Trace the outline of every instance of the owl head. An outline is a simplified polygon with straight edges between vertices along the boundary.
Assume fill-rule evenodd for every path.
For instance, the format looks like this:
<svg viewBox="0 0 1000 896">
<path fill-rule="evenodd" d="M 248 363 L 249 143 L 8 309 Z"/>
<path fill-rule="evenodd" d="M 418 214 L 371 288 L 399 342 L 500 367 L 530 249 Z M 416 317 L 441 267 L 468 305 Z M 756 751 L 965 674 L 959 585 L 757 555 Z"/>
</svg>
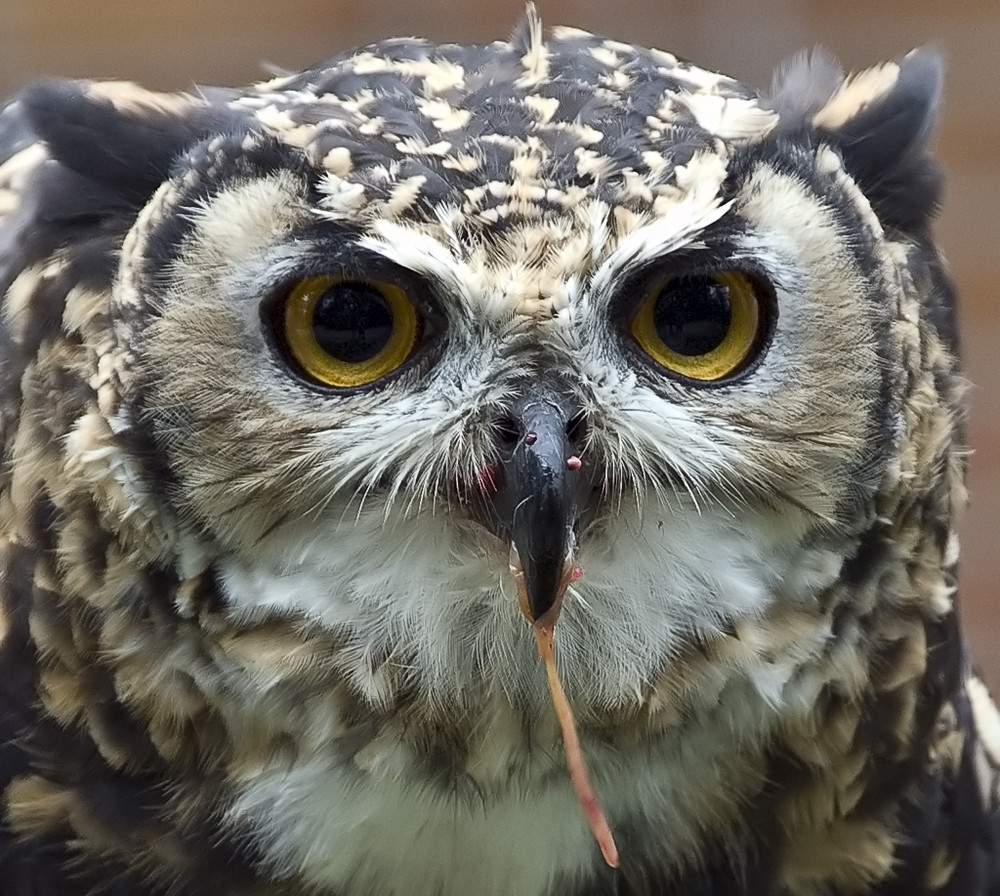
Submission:
<svg viewBox="0 0 1000 896">
<path fill-rule="evenodd" d="M 737 679 L 772 706 L 830 649 L 836 607 L 925 600 L 904 567 L 913 547 L 896 538 L 914 512 L 934 521 L 936 564 L 946 554 L 961 475 L 955 445 L 958 411 L 947 281 L 928 237 L 939 177 L 926 152 L 939 88 L 939 61 L 923 50 L 847 79 L 824 58 L 795 60 L 766 95 L 667 55 L 557 28 L 546 42 L 532 16 L 508 44 L 461 48 L 407 40 L 380 43 L 245 90 L 170 97 L 110 83 L 40 85 L 19 99 L 50 154 L 49 203 L 64 247 L 89 259 L 92 282 L 109 284 L 91 357 L 105 453 L 79 433 L 81 463 L 115 482 L 114 524 L 134 557 L 181 570 L 182 582 L 208 575 L 225 619 L 238 628 L 277 618 L 326 631 L 338 647 L 323 662 L 375 708 L 411 700 L 439 722 L 498 698 L 526 712 L 545 696 L 527 616 L 559 612 L 558 654 L 570 697 L 593 725 L 672 716 L 705 677 L 723 689 Z M 512 566 L 524 577 L 528 606 L 520 607 Z M 941 584 L 928 605 L 940 613 L 950 592 Z"/>
<path fill-rule="evenodd" d="M 942 742 L 956 727 L 961 648 L 954 615 L 955 511 L 963 500 L 962 409 L 951 287 L 930 234 L 939 180 L 928 150 L 939 90 L 940 61 L 926 50 L 848 77 L 822 55 L 792 61 L 765 94 L 663 53 L 558 27 L 545 39 L 531 10 L 511 41 L 477 47 L 387 40 L 250 88 L 164 96 L 123 83 L 61 82 L 31 87 L 0 111 L 0 419 L 6 451 L 0 491 L 4 617 L 32 705 L 15 724 L 32 735 L 4 796 L 9 827 L 26 840 L 59 837 L 98 867 L 120 867 L 178 892 L 234 892 L 237 865 L 256 891 L 373 894 L 689 892 L 864 890 L 888 875 L 925 815 L 903 818 L 917 781 L 950 794 Z M 534 635 L 553 630 L 557 666 L 612 827 L 625 833 L 620 878 L 601 864 L 573 796 Z M 945 851 L 926 866 L 955 868 Z"/>
</svg>

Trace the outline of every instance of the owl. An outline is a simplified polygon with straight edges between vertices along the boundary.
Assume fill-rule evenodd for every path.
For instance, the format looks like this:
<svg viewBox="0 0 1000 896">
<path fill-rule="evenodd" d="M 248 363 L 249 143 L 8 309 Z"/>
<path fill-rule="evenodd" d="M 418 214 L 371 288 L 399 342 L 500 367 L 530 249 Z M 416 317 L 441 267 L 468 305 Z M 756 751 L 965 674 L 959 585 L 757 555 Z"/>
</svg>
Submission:
<svg viewBox="0 0 1000 896">
<path fill-rule="evenodd" d="M 390 39 L 245 89 L 160 95 L 123 82 L 48 82 L 27 88 L 0 110 L 0 411 L 4 456 L 0 485 L 0 859 L 5 893 L 17 896 L 908 896 L 1000 893 L 1000 717 L 964 651 L 956 614 L 956 512 L 964 502 L 963 381 L 957 360 L 954 290 L 930 235 L 940 178 L 929 152 L 942 66 L 926 49 L 848 77 L 820 54 L 791 61 L 763 93 L 664 53 L 557 27 L 547 36 L 531 7 L 510 41 L 476 47 Z"/>
</svg>

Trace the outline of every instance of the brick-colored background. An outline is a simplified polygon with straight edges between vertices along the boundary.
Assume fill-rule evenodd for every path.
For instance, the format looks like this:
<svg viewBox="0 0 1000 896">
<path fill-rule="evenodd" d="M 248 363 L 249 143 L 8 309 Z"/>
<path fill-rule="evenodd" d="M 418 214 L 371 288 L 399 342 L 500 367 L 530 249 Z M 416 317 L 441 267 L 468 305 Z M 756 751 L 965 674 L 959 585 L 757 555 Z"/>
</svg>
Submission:
<svg viewBox="0 0 1000 896">
<path fill-rule="evenodd" d="M 971 506 L 964 519 L 962 587 L 965 617 L 975 656 L 1000 690 L 1000 601 L 995 597 L 1000 561 L 996 535 L 1000 509 L 1000 365 L 994 362 L 1000 343 L 1000 245 L 996 219 L 1000 205 L 1000 8 L 998 0 L 960 0 L 948 4 L 917 0 L 697 0 L 539 0 L 542 18 L 550 24 L 571 24 L 614 37 L 661 47 L 765 87 L 774 63 L 800 49 L 823 44 L 852 69 L 899 54 L 927 41 L 939 45 L 949 60 L 944 109 L 938 147 L 950 180 L 938 233 L 962 293 L 965 358 L 973 384 Z M 236 85 L 260 78 L 264 63 L 294 69 L 351 46 L 383 37 L 415 34 L 439 40 L 484 42 L 507 35 L 524 8 L 520 0 L 363 0 L 284 0 L 173 0 L 169 3 L 128 4 L 120 0 L 0 0 L 0 94 L 7 94 L 30 79 L 45 75 L 134 78 L 153 88 L 185 88 L 195 83 Z"/>
</svg>

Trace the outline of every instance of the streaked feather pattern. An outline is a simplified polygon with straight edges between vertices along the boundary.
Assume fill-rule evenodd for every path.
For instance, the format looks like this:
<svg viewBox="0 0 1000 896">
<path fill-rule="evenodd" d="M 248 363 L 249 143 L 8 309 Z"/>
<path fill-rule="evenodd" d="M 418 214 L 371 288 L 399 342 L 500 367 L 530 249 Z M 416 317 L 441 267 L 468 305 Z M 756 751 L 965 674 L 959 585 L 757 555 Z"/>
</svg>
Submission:
<svg viewBox="0 0 1000 896">
<path fill-rule="evenodd" d="M 926 50 L 849 77 L 819 54 L 789 63 L 766 95 L 669 55 L 558 27 L 546 39 L 532 9 L 509 42 L 476 47 L 387 40 L 245 89 L 162 96 L 122 82 L 48 82 L 28 88 L 0 110 L 0 410 L 5 462 L 0 480 L 0 784 L 4 793 L 0 872 L 11 896 L 277 896 L 510 896 L 683 893 L 687 896 L 964 896 L 998 893 L 998 712 L 963 651 L 956 613 L 954 512 L 964 503 L 963 381 L 955 355 L 954 293 L 930 234 L 940 177 L 927 149 L 939 99 L 940 61 Z M 576 803 L 534 639 L 510 571 L 512 529 L 502 506 L 533 413 L 556 420 L 575 475 L 569 546 L 575 573 L 556 626 L 557 659 L 596 788 L 620 845 L 621 869 L 606 868 Z M 294 366 L 277 330 L 290 284 L 329 274 L 396 284 L 416 307 L 420 330 L 406 362 L 365 387 L 324 388 Z M 664 369 L 633 336 L 636 308 L 663 283 L 735 269 L 758 284 L 760 334 L 734 372 L 710 384 Z"/>
</svg>

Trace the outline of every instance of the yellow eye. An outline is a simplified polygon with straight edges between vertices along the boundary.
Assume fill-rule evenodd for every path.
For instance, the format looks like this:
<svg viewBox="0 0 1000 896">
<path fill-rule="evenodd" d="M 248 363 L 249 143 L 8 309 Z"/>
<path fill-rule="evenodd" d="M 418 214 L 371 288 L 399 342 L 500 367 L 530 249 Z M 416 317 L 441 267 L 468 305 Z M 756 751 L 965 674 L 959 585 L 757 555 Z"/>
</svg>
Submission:
<svg viewBox="0 0 1000 896">
<path fill-rule="evenodd" d="M 729 271 L 715 274 L 683 276 L 657 281 L 647 295 L 631 323 L 631 333 L 641 348 L 656 362 L 672 372 L 699 381 L 717 381 L 736 373 L 747 362 L 758 345 L 765 321 L 757 291 L 752 281 L 741 272 Z"/>
<path fill-rule="evenodd" d="M 341 388 L 357 387 L 369 384 L 393 372 L 409 358 L 416 343 L 420 327 L 416 310 L 403 289 L 390 282 L 333 276 L 315 276 L 304 279 L 295 285 L 286 298 L 283 318 L 284 338 L 289 351 L 306 375 L 322 385 Z"/>
</svg>

